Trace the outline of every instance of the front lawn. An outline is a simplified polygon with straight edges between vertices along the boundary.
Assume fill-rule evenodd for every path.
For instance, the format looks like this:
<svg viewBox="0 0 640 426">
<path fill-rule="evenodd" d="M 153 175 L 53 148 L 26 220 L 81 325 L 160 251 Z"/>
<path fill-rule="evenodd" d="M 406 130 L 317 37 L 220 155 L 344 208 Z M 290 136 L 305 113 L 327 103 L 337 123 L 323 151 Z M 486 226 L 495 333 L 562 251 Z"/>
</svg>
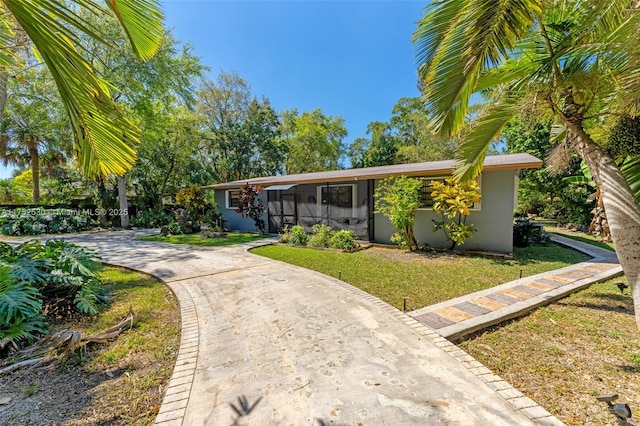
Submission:
<svg viewBox="0 0 640 426">
<path fill-rule="evenodd" d="M 459 346 L 518 389 L 541 405 L 568 425 L 614 425 L 616 420 L 606 411 L 605 404 L 596 400 L 596 396 L 617 393 L 620 399 L 616 402 L 629 403 L 635 416 L 640 408 L 640 341 L 633 314 L 633 303 L 628 289 L 622 295 L 614 283 L 625 279 L 619 278 L 608 282 L 597 284 L 545 307 L 541 307 L 523 318 L 492 328 L 473 336 Z"/>
<path fill-rule="evenodd" d="M 515 260 L 444 254 L 408 253 L 401 250 L 389 248 L 372 248 L 352 253 L 316 250 L 278 245 L 260 247 L 252 250 L 253 253 L 307 268 L 341 279 L 383 300 L 399 309 L 403 308 L 403 298 L 407 297 L 407 310 L 413 310 L 487 288 L 519 278 L 522 269 L 522 277 L 560 268 L 586 260 L 590 257 L 573 250 L 553 244 L 548 246 L 537 246 L 515 250 Z"/>
<path fill-rule="evenodd" d="M 601 248 L 612 251 L 616 251 L 615 250 L 613 243 L 609 243 L 601 241 L 600 239 L 591 235 L 582 232 L 572 231 L 568 229 L 554 226 L 550 226 L 544 225 L 545 231 L 553 233 L 578 241 L 585 243 L 594 245 Z"/>
<path fill-rule="evenodd" d="M 138 238 L 137 240 L 169 243 L 212 247 L 232 245 L 254 241 L 266 238 L 269 236 L 268 235 L 264 235 L 245 233 L 228 233 L 225 237 L 209 238 L 202 237 L 198 234 L 172 235 L 164 237 L 159 235 L 152 235 Z"/>
</svg>

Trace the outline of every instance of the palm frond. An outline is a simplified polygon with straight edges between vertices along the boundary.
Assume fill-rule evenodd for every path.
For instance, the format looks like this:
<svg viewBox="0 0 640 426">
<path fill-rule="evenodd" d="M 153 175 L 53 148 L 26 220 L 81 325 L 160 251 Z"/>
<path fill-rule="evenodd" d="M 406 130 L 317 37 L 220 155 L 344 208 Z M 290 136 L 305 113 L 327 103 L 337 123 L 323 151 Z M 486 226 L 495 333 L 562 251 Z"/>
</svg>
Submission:
<svg viewBox="0 0 640 426">
<path fill-rule="evenodd" d="M 11 22 L 12 22 L 11 17 L 5 9 L 0 4 L 0 46 L 4 46 L 0 51 L 0 72 L 5 73 L 7 69 L 15 65 L 19 58 L 8 46 L 12 46 L 14 43 L 15 32 L 12 27 Z"/>
<path fill-rule="evenodd" d="M 482 115 L 476 120 L 474 125 L 458 147 L 456 154 L 457 158 L 454 175 L 457 180 L 462 181 L 473 179 L 478 176 L 482 169 L 485 156 L 492 141 L 499 137 L 501 130 L 518 112 L 518 108 L 516 103 L 505 102 L 493 108 Z"/>
<path fill-rule="evenodd" d="M 621 172 L 625 178 L 631 189 L 638 203 L 640 203 L 640 155 L 638 156 L 630 156 L 624 159 L 621 164 L 620 167 Z"/>
<path fill-rule="evenodd" d="M 149 59 L 155 55 L 160 47 L 164 36 L 163 15 L 157 0 L 105 0 L 120 21 L 128 36 L 134 51 L 138 57 L 145 60 Z"/>
<path fill-rule="evenodd" d="M 123 116 L 112 100 L 106 83 L 97 78 L 89 64 L 83 59 L 72 43 L 73 33 L 67 26 L 69 18 L 61 19 L 56 12 L 60 13 L 59 4 L 54 0 L 44 0 L 28 2 L 20 0 L 3 0 L 6 6 L 31 39 L 51 72 L 69 116 L 76 143 L 79 165 L 84 174 L 91 177 L 106 176 L 112 174 L 121 175 L 132 166 L 135 160 L 135 152 L 132 147 L 138 143 L 139 131 L 135 125 Z"/>
<path fill-rule="evenodd" d="M 518 39 L 524 37 L 534 21 L 534 14 L 541 9 L 538 1 L 516 0 L 498 2 L 491 0 L 483 0 L 471 2 L 462 0 L 442 0 L 427 7 L 425 15 L 418 25 L 413 37 L 413 42 L 417 49 L 417 57 L 421 81 L 424 85 L 424 99 L 427 112 L 433 120 L 434 128 L 441 133 L 450 134 L 459 131 L 463 124 L 471 95 L 477 91 L 476 84 L 481 73 L 505 60 L 513 50 Z"/>
</svg>

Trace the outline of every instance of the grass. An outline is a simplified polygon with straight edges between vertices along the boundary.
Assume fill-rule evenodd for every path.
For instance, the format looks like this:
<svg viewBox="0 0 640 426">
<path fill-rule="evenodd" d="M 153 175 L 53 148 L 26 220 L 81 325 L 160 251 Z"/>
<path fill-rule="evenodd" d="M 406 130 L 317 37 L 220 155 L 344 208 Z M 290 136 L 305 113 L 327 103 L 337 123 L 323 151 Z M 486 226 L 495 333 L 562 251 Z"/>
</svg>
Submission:
<svg viewBox="0 0 640 426">
<path fill-rule="evenodd" d="M 397 249 L 373 248 L 353 253 L 314 250 L 278 245 L 260 247 L 252 250 L 253 253 L 307 268 L 341 279 L 375 296 L 400 309 L 403 307 L 403 298 L 407 297 L 407 309 L 412 310 L 484 289 L 519 278 L 521 269 L 523 277 L 563 267 L 586 260 L 587 256 L 573 250 L 553 244 L 545 247 L 539 246 L 515 250 L 515 260 L 441 254 L 407 253 Z"/>
<path fill-rule="evenodd" d="M 202 237 L 198 234 L 176 235 L 172 235 L 164 237 L 157 235 L 147 236 L 138 238 L 138 240 L 188 245 L 214 247 L 244 243 L 267 238 L 268 236 L 264 235 L 245 233 L 228 233 L 225 237 L 211 238 L 206 238 Z"/>
<path fill-rule="evenodd" d="M 93 345 L 77 352 L 63 365 L 57 368 L 18 373 L 4 384 L 0 383 L 0 394 L 16 394 L 17 390 L 26 397 L 23 402 L 16 398 L 8 411 L 3 411 L 1 424 L 71 424 L 78 425 L 101 424 L 124 425 L 151 425 L 155 419 L 162 400 L 162 393 L 171 376 L 177 355 L 180 336 L 180 316 L 177 304 L 171 292 L 162 282 L 144 275 L 117 268 L 106 267 L 101 274 L 109 296 L 108 302 L 95 317 L 81 316 L 50 323 L 50 332 L 69 329 L 88 335 L 101 331 L 116 324 L 126 317 L 131 306 L 135 314 L 134 327 L 120 334 L 114 342 L 102 345 Z"/>
<path fill-rule="evenodd" d="M 623 296 L 612 280 L 589 288 L 545 307 L 537 309 L 525 317 L 485 331 L 460 344 L 461 347 L 493 371 L 569 425 L 597 425 L 614 424 L 616 420 L 606 411 L 604 403 L 596 401 L 595 396 L 617 393 L 621 402 L 628 403 L 634 412 L 640 408 L 640 343 L 633 313 L 633 304 L 628 289 Z"/>
<path fill-rule="evenodd" d="M 554 226 L 545 225 L 545 231 L 561 235 L 571 239 L 589 244 L 612 251 L 616 251 L 615 250 L 613 243 L 602 242 L 596 237 L 580 232 L 572 231 L 567 229 Z"/>
<path fill-rule="evenodd" d="M 151 277 L 117 268 L 105 268 L 102 274 L 106 286 L 112 296 L 110 306 L 86 326 L 84 333 L 95 333 L 113 325 L 127 316 L 130 306 L 135 314 L 134 328 L 128 332 L 121 334 L 115 342 L 84 364 L 83 369 L 96 372 L 115 371 L 123 372 L 101 389 L 98 400 L 102 411 L 109 412 L 107 419 L 114 415 L 129 419 L 138 424 L 152 424 L 161 403 L 162 394 L 160 390 L 167 384 L 173 370 L 179 344 L 180 329 L 179 312 L 175 299 L 169 289 L 161 282 Z"/>
</svg>

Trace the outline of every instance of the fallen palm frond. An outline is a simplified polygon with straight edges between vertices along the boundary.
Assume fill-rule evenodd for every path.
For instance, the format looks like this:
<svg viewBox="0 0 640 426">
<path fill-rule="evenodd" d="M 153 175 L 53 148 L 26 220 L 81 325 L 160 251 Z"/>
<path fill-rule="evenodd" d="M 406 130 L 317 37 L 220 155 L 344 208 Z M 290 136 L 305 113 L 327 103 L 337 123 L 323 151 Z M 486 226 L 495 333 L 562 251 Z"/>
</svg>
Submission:
<svg viewBox="0 0 640 426">
<path fill-rule="evenodd" d="M 134 317 L 134 313 L 131 306 L 127 317 L 117 324 L 98 333 L 83 337 L 81 333 L 66 329 L 46 337 L 42 339 L 35 344 L 18 352 L 12 357 L 10 362 L 0 369 L 0 375 L 2 375 L 21 368 L 33 366 L 39 366 L 61 362 L 69 358 L 73 353 L 89 344 L 100 344 L 107 343 L 113 340 L 124 331 L 133 327 Z"/>
</svg>

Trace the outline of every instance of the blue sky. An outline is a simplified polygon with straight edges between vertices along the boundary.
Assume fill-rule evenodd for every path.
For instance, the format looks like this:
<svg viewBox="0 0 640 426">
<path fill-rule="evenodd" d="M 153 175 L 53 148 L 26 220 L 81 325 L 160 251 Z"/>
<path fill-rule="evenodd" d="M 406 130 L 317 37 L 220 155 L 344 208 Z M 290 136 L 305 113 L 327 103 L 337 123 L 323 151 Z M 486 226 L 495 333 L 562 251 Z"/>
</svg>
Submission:
<svg viewBox="0 0 640 426">
<path fill-rule="evenodd" d="M 349 134 L 346 141 L 365 136 L 366 126 L 370 121 L 387 121 L 393 106 L 400 97 L 419 96 L 414 54 L 410 38 L 427 1 L 365 1 L 361 0 L 341 1 L 263 1 L 165 0 L 162 5 L 166 16 L 166 26 L 172 28 L 176 39 L 194 46 L 194 52 L 210 70 L 209 77 L 213 80 L 221 70 L 236 72 L 250 83 L 254 94 L 259 97 L 266 96 L 277 111 L 294 108 L 306 112 L 320 107 L 325 114 L 344 117 Z M 0 166 L 0 177 L 7 177 L 10 173 Z"/>
</svg>

